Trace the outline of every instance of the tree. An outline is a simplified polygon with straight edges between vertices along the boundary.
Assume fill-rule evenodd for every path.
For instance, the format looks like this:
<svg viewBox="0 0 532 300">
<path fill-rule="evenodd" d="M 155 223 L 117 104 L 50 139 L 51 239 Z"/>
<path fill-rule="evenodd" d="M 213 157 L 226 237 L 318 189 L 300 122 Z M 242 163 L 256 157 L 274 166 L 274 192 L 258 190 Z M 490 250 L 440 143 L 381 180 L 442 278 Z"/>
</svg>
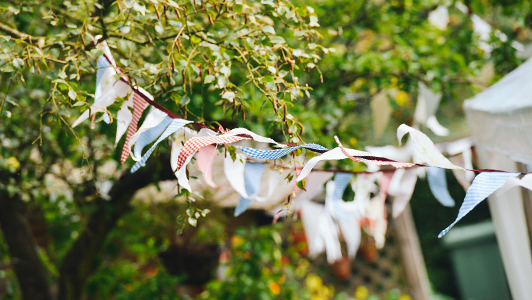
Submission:
<svg viewBox="0 0 532 300">
<path fill-rule="evenodd" d="M 478 40 L 473 33 L 469 16 L 451 8 L 450 26 L 445 30 L 438 29 L 427 22 L 427 15 L 438 6 L 431 1 L 321 1 L 316 3 L 305 1 L 171 1 L 100 0 L 96 1 L 4 1 L 0 2 L 1 53 L 0 58 L 0 112 L 2 120 L 0 124 L 0 224 L 5 242 L 0 247 L 7 249 L 24 299 L 53 299 L 50 284 L 58 286 L 58 299 L 81 299 L 86 281 L 98 266 L 99 252 L 116 223 L 129 211 L 132 193 L 146 185 L 175 177 L 168 165 L 168 148 L 163 146 L 159 156 L 151 159 L 145 168 L 134 174 L 123 172 L 131 165 L 118 166 L 122 142 L 114 148 L 114 126 L 105 126 L 100 113 L 95 131 L 85 124 L 73 130 L 70 125 L 92 102 L 97 58 L 101 53 L 94 45 L 105 40 L 109 44 L 118 63 L 131 82 L 147 89 L 161 105 L 182 117 L 216 127 L 220 124 L 227 128 L 239 126 L 292 143 L 309 141 L 331 146 L 333 133 L 359 147 L 375 140 L 370 126 L 370 103 L 373 96 L 382 90 L 395 90 L 394 97 L 390 98 L 395 124 L 411 120 L 418 81 L 423 81 L 433 89 L 443 91 L 448 103 L 459 94 L 475 91 L 468 79 L 487 60 L 477 48 Z M 42 219 L 52 229 L 65 231 L 50 243 L 37 246 L 29 224 L 32 219 Z M 108 193 L 102 192 L 102 184 L 109 179 L 114 184 Z M 514 36 L 510 35 L 509 41 L 497 44 L 495 50 L 508 48 Z M 107 108 L 113 117 L 123 98 Z M 346 162 L 346 168 L 356 167 Z"/>
</svg>

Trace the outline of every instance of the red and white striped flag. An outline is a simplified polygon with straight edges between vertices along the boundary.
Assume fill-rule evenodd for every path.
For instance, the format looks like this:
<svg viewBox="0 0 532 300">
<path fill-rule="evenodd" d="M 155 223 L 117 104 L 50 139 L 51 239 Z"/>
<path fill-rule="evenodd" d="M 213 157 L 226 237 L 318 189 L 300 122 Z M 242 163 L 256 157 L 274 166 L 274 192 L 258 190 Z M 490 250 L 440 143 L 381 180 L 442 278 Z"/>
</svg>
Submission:
<svg viewBox="0 0 532 300">
<path fill-rule="evenodd" d="M 141 93 L 151 98 L 150 94 L 142 90 L 136 88 L 130 96 L 133 100 L 133 114 L 132 119 L 129 125 L 126 138 L 123 149 L 121 157 L 121 163 L 124 163 L 128 157 L 130 152 L 129 142 L 131 137 L 135 134 L 137 130 L 138 122 L 143 112 L 148 105 L 148 102 L 142 98 Z"/>
</svg>

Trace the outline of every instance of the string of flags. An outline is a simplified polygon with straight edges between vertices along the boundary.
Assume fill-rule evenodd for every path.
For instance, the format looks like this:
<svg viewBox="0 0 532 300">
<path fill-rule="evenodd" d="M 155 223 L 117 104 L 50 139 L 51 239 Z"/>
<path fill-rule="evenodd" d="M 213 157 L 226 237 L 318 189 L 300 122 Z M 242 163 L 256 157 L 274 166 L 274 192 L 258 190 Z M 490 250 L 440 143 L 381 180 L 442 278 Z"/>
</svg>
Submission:
<svg viewBox="0 0 532 300">
<path fill-rule="evenodd" d="M 338 138 L 334 137 L 339 147 L 329 149 L 317 144 L 296 145 L 281 143 L 243 128 L 237 128 L 230 130 L 212 129 L 202 124 L 180 118 L 155 102 L 152 96 L 142 88 L 130 84 L 128 77 L 119 70 L 106 43 L 102 42 L 96 46 L 104 52 L 97 60 L 96 89 L 94 103 L 72 124 L 73 128 L 91 117 L 91 128 L 94 128 L 96 113 L 103 113 L 103 120 L 109 125 L 113 120 L 107 109 L 119 97 L 126 99 L 116 114 L 117 130 L 115 145 L 126 135 L 121 157 L 122 164 L 130 157 L 135 161 L 131 174 L 143 167 L 159 143 L 171 136 L 174 137 L 170 163 L 180 187 L 192 191 L 186 169 L 194 157 L 207 185 L 216 189 L 224 189 L 213 181 L 212 174 L 213 163 L 218 153 L 218 147 L 246 140 L 269 144 L 278 148 L 271 150 L 259 149 L 246 146 L 237 146 L 236 160 L 228 155 L 224 158 L 224 172 L 230 185 L 241 196 L 235 211 L 235 216 L 240 215 L 256 201 L 268 201 L 275 193 L 282 175 L 278 169 L 269 167 L 268 160 L 277 160 L 300 148 L 318 153 L 300 168 L 293 168 L 296 173 L 292 191 L 292 205 L 301 215 L 308 241 L 310 254 L 314 255 L 326 251 L 329 262 L 333 262 L 341 258 L 340 235 L 346 243 L 348 255 L 353 258 L 360 244 L 361 228 L 374 237 L 378 247 L 384 246 L 387 223 L 385 204 L 388 195 L 393 199 L 392 216 L 398 217 L 408 204 L 418 177 L 426 175 L 431 189 L 437 200 L 444 206 L 452 207 L 456 204 L 448 192 L 445 174 L 446 169 L 452 170 L 467 191 L 456 220 L 439 233 L 439 238 L 444 235 L 473 208 L 501 187 L 501 193 L 518 185 L 532 190 L 532 174 L 514 173 L 497 170 L 474 170 L 471 161 L 471 142 L 463 140 L 447 145 L 445 151 L 452 155 L 451 160 L 445 157 L 429 138 L 418 130 L 404 124 L 397 129 L 398 144 L 409 133 L 410 138 L 404 147 L 369 147 L 364 151 L 344 147 Z M 332 161 L 348 159 L 367 164 L 369 169 L 364 172 L 330 172 L 313 169 L 321 161 Z M 341 200 L 349 185 L 354 192 L 354 199 L 348 202 Z M 311 200 L 325 192 L 325 203 L 318 203 Z M 420 108 L 428 111 L 425 115 L 434 116 L 433 108 Z M 138 123 L 147 108 L 148 112 L 139 128 Z M 295 184 L 306 180 L 305 188 L 301 189 Z M 195 126 L 199 131 L 190 130 L 187 125 Z M 267 190 L 266 195 L 261 195 L 261 190 Z M 460 167 L 456 162 L 460 162 L 466 167 Z M 480 172 L 475 178 L 473 172 Z"/>
</svg>

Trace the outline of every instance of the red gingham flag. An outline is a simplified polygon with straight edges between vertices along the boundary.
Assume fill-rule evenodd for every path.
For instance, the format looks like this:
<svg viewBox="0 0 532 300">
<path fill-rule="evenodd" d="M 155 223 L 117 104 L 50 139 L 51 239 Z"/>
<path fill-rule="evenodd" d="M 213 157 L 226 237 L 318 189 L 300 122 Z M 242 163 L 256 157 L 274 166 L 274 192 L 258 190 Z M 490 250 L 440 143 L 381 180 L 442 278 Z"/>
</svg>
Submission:
<svg viewBox="0 0 532 300">
<path fill-rule="evenodd" d="M 333 137 L 338 144 L 343 154 L 354 161 L 359 162 L 374 164 L 381 166 L 386 165 L 390 165 L 396 168 L 402 168 L 413 167 L 417 165 L 413 163 L 407 163 L 399 162 L 382 157 L 374 157 L 377 159 L 368 159 L 355 157 L 349 154 L 348 153 L 343 146 L 339 140 L 337 136 Z"/>
<path fill-rule="evenodd" d="M 250 137 L 246 137 L 233 135 L 227 132 L 226 134 L 218 136 L 214 136 L 194 137 L 187 140 L 179 154 L 178 159 L 177 166 L 177 170 L 179 170 L 185 162 L 189 156 L 193 155 L 200 149 L 208 145 L 215 144 L 230 144 L 242 140 L 250 140 Z"/>
<path fill-rule="evenodd" d="M 129 125 L 127 135 L 121 156 L 121 163 L 124 163 L 128 157 L 130 152 L 129 141 L 131 137 L 136 133 L 137 129 L 138 122 L 143 112 L 148 105 L 147 101 L 146 101 L 139 95 L 137 91 L 133 91 L 133 114 L 132 119 Z"/>
</svg>

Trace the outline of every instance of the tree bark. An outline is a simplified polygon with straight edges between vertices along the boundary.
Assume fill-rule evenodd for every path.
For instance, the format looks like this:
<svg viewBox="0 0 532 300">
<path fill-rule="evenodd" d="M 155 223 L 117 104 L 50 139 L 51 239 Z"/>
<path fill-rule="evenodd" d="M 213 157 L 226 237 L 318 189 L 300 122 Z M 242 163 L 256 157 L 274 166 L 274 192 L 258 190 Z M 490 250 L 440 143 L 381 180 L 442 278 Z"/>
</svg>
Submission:
<svg viewBox="0 0 532 300">
<path fill-rule="evenodd" d="M 145 166 L 133 174 L 127 173 L 120 177 L 111 190 L 109 194 L 111 200 L 97 199 L 96 210 L 92 213 L 84 230 L 72 246 L 61 265 L 60 269 L 59 288 L 59 300 L 77 300 L 81 298 L 86 281 L 91 274 L 95 271 L 98 266 L 96 259 L 108 235 L 115 226 L 117 222 L 124 214 L 130 210 L 130 204 L 132 197 L 136 191 L 154 182 L 176 178 L 168 163 L 160 163 L 169 161 L 169 156 L 157 159 L 153 159 Z"/>
<path fill-rule="evenodd" d="M 52 300 L 47 280 L 47 275 L 44 267 L 36 251 L 37 246 L 31 233 L 29 226 L 24 217 L 25 203 L 16 195 L 10 198 L 6 191 L 0 190 L 0 226 L 9 249 L 9 253 L 21 292 L 23 300 Z"/>
</svg>

